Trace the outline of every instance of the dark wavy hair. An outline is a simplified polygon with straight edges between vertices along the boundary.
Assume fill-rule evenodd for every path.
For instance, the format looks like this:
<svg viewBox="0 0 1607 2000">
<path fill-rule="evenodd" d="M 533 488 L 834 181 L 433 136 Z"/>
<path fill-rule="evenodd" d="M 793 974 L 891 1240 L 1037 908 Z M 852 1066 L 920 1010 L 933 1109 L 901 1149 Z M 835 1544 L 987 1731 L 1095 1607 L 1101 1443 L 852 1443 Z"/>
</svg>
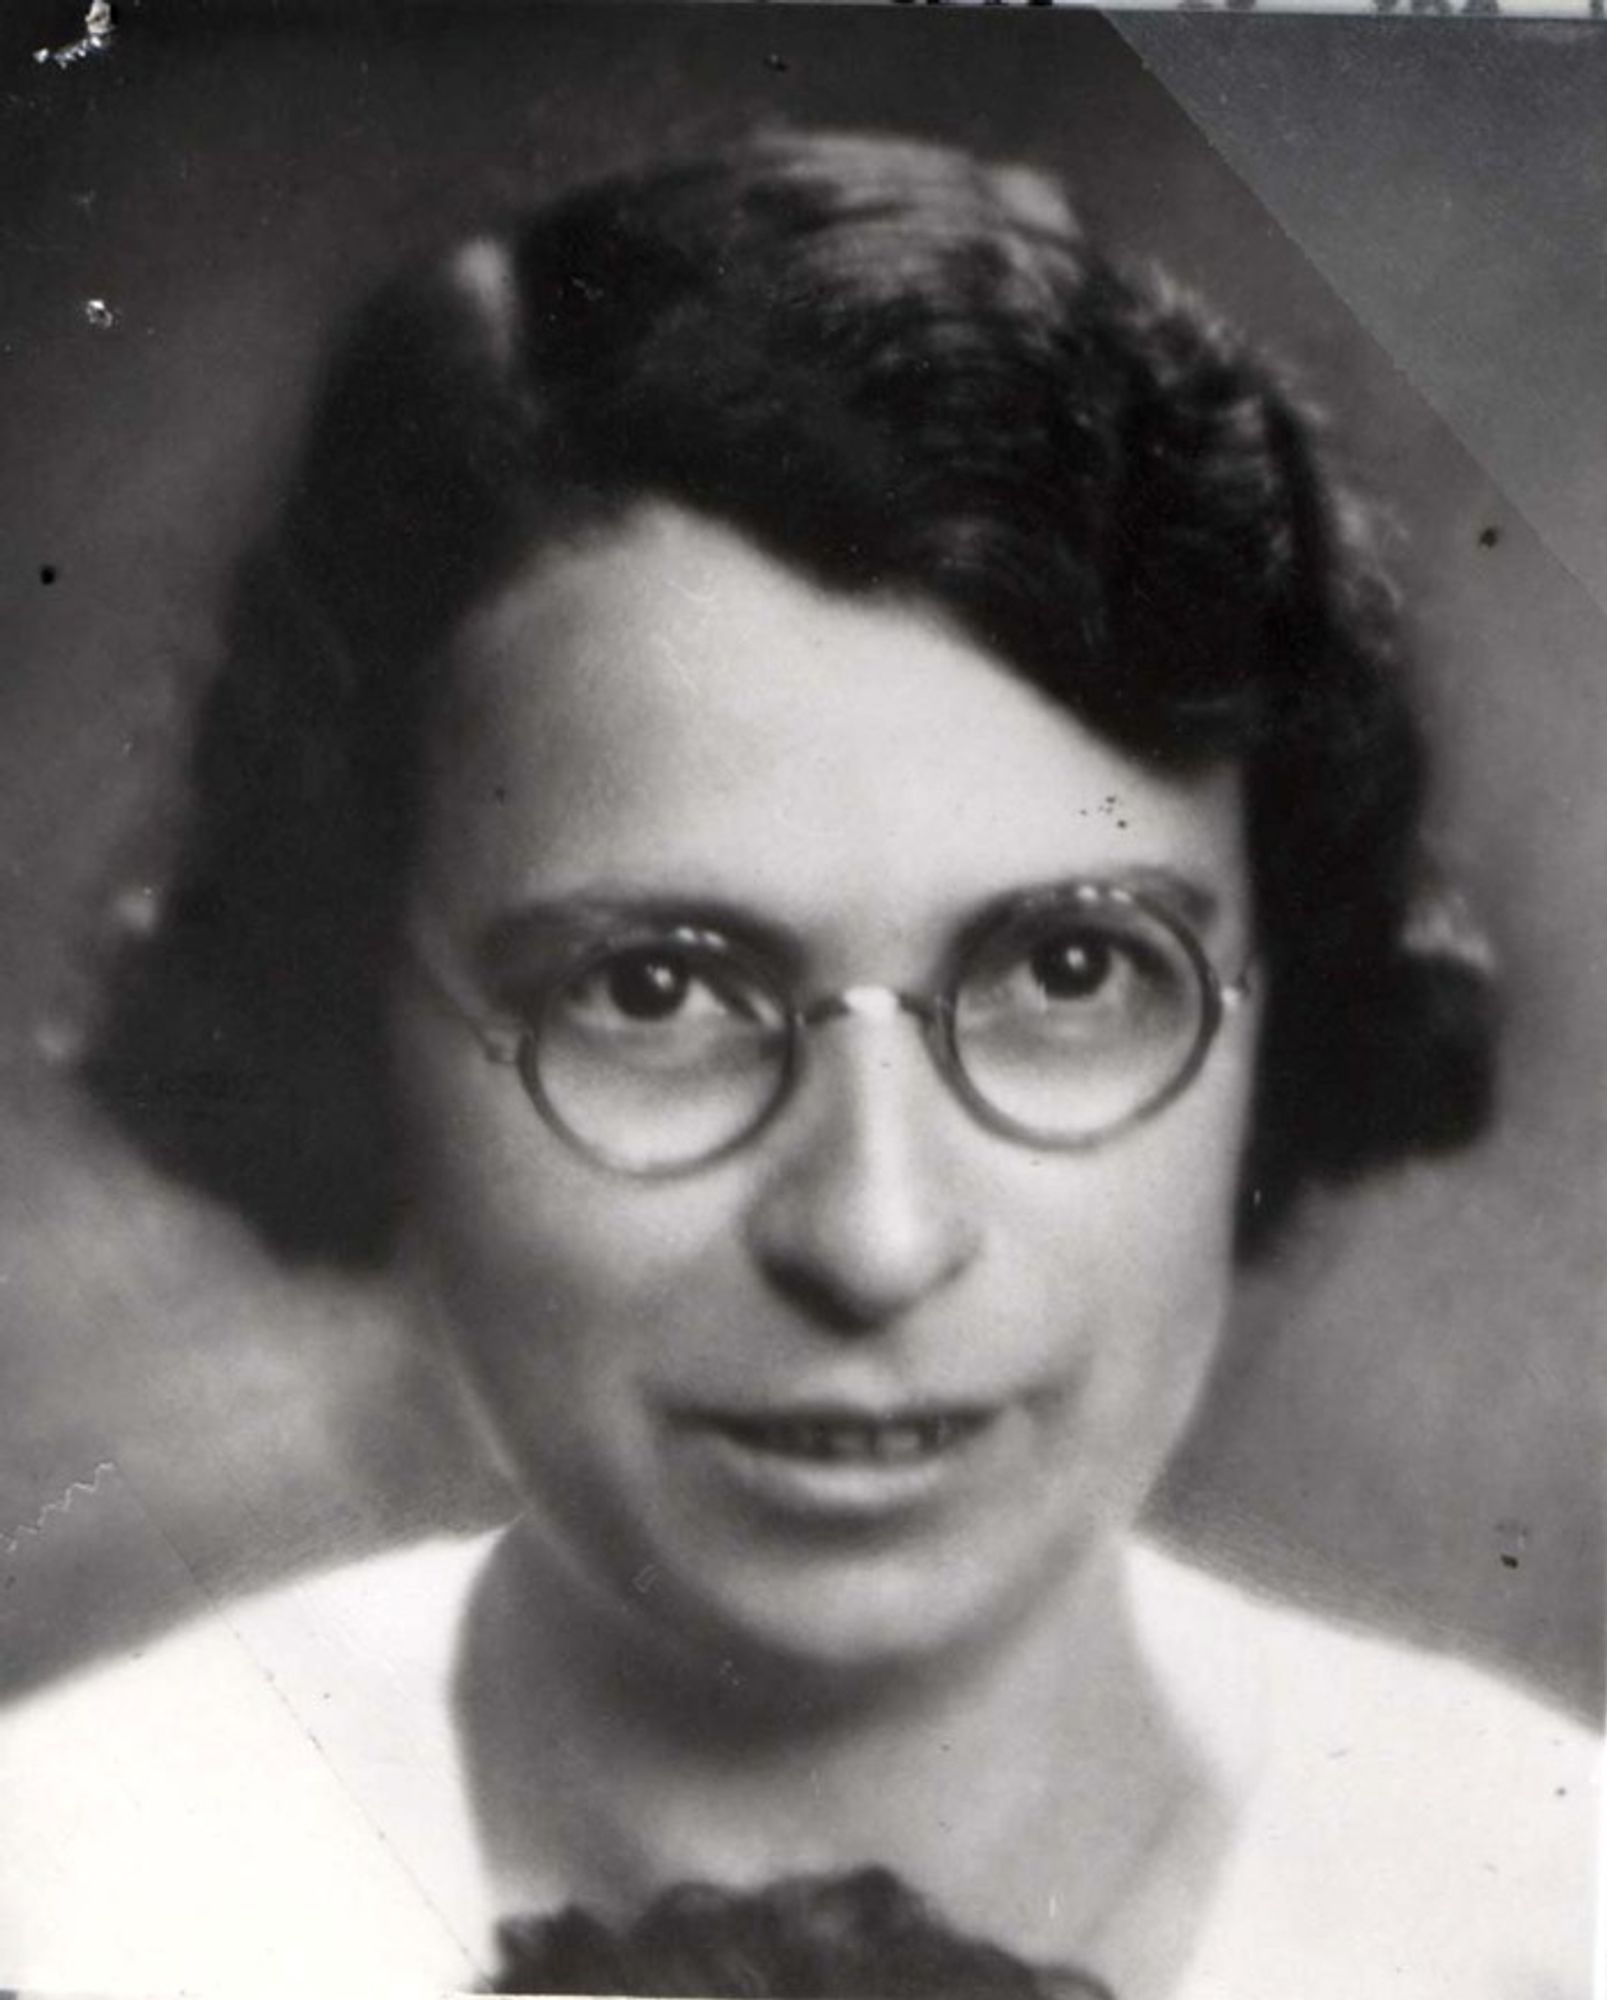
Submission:
<svg viewBox="0 0 1607 2000">
<path fill-rule="evenodd" d="M 1304 1186 L 1474 1137 L 1491 1106 L 1493 1015 L 1488 967 L 1425 891 L 1420 836 L 1426 762 L 1402 661 L 1397 610 L 1360 510 L 1326 464 L 1314 421 L 1259 353 L 1162 278 L 1127 274 L 1097 249 L 1047 179 L 936 147 L 869 136 L 763 136 L 712 156 L 624 173 L 499 224 L 390 286 L 357 315 L 335 352 L 273 529 L 241 566 L 222 666 L 199 717 L 188 838 L 158 927 L 122 952 L 83 1072 L 96 1098 L 161 1167 L 234 1205 L 282 1255 L 363 1265 L 386 1257 L 404 1204 L 384 1033 L 395 932 L 418 836 L 421 748 L 445 643 L 466 613 L 542 544 L 618 518 L 650 495 L 728 522 L 768 552 L 838 591 L 919 597 L 1125 752 L 1178 772 L 1229 760 L 1242 770 L 1267 1001 L 1241 1211 L 1241 1249 L 1266 1245 Z"/>
</svg>

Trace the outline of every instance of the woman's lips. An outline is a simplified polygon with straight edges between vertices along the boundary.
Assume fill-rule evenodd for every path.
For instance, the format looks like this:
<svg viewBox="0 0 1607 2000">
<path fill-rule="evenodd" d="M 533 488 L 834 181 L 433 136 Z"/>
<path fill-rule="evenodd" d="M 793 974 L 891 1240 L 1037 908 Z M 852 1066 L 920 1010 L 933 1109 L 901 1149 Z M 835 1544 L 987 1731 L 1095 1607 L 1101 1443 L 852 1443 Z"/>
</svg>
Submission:
<svg viewBox="0 0 1607 2000">
<path fill-rule="evenodd" d="M 743 1448 L 790 1458 L 832 1463 L 908 1464 L 945 1452 L 973 1437 L 991 1419 L 988 1411 L 960 1410 L 888 1416 L 810 1412 L 760 1417 L 713 1417 L 706 1421 Z"/>
<path fill-rule="evenodd" d="M 811 1407 L 764 1412 L 702 1412 L 681 1419 L 678 1428 L 706 1474 L 768 1512 L 803 1520 L 849 1524 L 889 1520 L 962 1489 L 975 1472 L 990 1437 L 1000 1428 L 1002 1408 L 954 1407 L 879 1412 Z"/>
</svg>

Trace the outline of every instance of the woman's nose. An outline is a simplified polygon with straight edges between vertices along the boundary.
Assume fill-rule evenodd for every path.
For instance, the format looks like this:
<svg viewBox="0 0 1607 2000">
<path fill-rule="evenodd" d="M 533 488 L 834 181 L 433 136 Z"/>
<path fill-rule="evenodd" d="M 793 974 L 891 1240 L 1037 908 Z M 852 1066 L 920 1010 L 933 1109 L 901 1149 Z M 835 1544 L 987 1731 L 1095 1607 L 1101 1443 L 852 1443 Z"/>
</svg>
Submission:
<svg viewBox="0 0 1607 2000">
<path fill-rule="evenodd" d="M 957 1111 L 930 1059 L 917 1024 L 907 1016 L 896 1019 L 831 1019 L 811 1032 L 798 1092 L 775 1130 L 770 1170 L 750 1210 L 749 1247 L 769 1281 L 820 1324 L 847 1335 L 887 1328 L 954 1281 L 974 1259 L 980 1244 L 979 1222 L 956 1183 L 951 1149 L 935 1141 Z"/>
</svg>

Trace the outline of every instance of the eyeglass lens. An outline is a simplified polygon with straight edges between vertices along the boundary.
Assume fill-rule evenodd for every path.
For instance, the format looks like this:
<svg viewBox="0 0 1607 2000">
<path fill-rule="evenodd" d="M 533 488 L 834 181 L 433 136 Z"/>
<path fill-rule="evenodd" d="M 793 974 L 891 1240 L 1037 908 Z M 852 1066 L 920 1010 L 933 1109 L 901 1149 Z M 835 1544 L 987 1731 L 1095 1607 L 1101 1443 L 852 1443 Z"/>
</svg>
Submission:
<svg viewBox="0 0 1607 2000">
<path fill-rule="evenodd" d="M 1212 1021 L 1211 978 L 1197 945 L 1168 916 L 1120 895 L 1065 899 L 1017 913 L 985 935 L 965 957 L 931 1027 L 938 1055 L 985 1118 L 1022 1137 L 1053 1147 L 1090 1143 L 1165 1099 L 1196 1063 Z M 803 1025 L 783 984 L 762 962 L 716 938 L 674 929 L 598 948 L 550 988 L 520 1058 L 527 1087 L 549 1116 L 585 1149 L 628 1172 L 657 1173 L 692 1166 L 730 1149 L 763 1123 L 790 1086 Z"/>
<path fill-rule="evenodd" d="M 674 934 L 639 940 L 594 955 L 553 990 L 526 1048 L 526 1079 L 551 1114 L 582 1144 L 614 1163 L 639 1172 L 665 1171 L 710 1157 L 733 1144 L 765 1117 L 790 1072 L 792 1031 L 786 999 L 761 967 L 706 943 Z"/>
<path fill-rule="evenodd" d="M 1006 1124 L 1060 1143 L 1091 1139 L 1124 1123 L 1167 1092 L 1194 1055 L 1207 1009 L 1201 971 L 1182 936 L 1139 905 L 1115 904 L 1029 915 L 987 941 L 966 967 L 955 994 L 954 1051 L 973 1092 Z"/>
</svg>

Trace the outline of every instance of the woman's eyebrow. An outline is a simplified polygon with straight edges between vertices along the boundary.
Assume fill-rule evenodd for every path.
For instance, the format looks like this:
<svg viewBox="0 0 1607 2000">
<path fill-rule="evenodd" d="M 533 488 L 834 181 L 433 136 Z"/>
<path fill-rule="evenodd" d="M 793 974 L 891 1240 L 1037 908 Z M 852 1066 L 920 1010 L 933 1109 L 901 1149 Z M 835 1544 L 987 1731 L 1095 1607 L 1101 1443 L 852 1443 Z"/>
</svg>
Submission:
<svg viewBox="0 0 1607 2000">
<path fill-rule="evenodd" d="M 1090 878 L 1099 886 L 1132 890 L 1164 905 L 1198 931 L 1207 932 L 1215 928 L 1222 916 L 1222 898 L 1218 891 L 1200 879 L 1168 866 L 1143 865 L 1099 874 Z"/>
<path fill-rule="evenodd" d="M 1217 889 L 1192 875 L 1164 864 L 1097 866 L 1044 877 L 989 899 L 975 909 L 963 924 L 963 935 L 975 935 L 1018 910 L 1081 888 L 1117 893 L 1127 892 L 1159 905 L 1204 939 L 1217 928 L 1223 916 L 1224 898 Z"/>
<path fill-rule="evenodd" d="M 492 919 L 481 934 L 475 954 L 478 965 L 492 979 L 509 974 L 526 958 L 559 948 L 588 945 L 629 931 L 705 930 L 763 953 L 771 962 L 788 971 L 802 969 L 806 955 L 802 939 L 783 924 L 729 898 L 698 893 L 679 895 L 659 890 L 649 891 L 589 889 L 557 897 L 532 899 Z"/>
</svg>

